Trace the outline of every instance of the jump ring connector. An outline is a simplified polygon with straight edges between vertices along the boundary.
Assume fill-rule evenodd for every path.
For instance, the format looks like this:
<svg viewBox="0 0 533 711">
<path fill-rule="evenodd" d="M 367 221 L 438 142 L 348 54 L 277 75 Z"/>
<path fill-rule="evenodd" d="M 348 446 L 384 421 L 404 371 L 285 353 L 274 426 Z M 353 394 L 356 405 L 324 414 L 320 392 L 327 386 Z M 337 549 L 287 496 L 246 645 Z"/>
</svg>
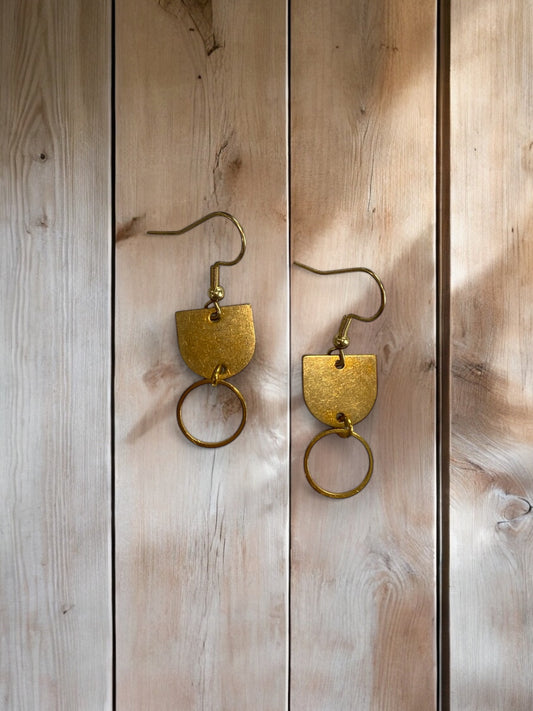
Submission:
<svg viewBox="0 0 533 711">
<path fill-rule="evenodd" d="M 345 359 L 344 350 L 338 347 L 334 347 L 330 349 L 326 352 L 330 355 L 336 351 L 338 351 L 339 360 L 337 361 L 336 366 L 339 369 L 344 369 L 345 365 Z"/>
<path fill-rule="evenodd" d="M 211 321 L 216 321 L 220 319 L 222 314 L 221 308 L 218 301 L 213 301 L 211 300 L 204 305 L 205 310 L 211 307 L 215 308 L 210 317 Z"/>
<path fill-rule="evenodd" d="M 218 364 L 215 368 L 211 377 L 211 383 L 213 386 L 217 386 L 221 381 L 220 377 L 226 370 L 225 366 L 222 364 Z"/>
<path fill-rule="evenodd" d="M 336 418 L 343 423 L 343 434 L 340 434 L 341 437 L 346 438 L 354 434 L 353 427 L 352 423 L 349 417 L 342 413 Z"/>
</svg>

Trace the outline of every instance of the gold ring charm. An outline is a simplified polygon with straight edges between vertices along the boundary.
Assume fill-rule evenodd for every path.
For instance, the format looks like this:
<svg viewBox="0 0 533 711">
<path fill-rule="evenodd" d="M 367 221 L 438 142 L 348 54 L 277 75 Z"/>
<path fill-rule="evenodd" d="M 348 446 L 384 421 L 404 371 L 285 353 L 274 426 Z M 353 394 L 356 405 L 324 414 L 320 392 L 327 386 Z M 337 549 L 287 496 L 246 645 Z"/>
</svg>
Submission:
<svg viewBox="0 0 533 711">
<path fill-rule="evenodd" d="M 178 424 L 185 437 L 195 444 L 205 448 L 215 448 L 225 446 L 237 438 L 245 426 L 247 413 L 245 400 L 239 390 L 233 384 L 219 378 L 215 383 L 212 379 L 203 379 L 194 383 L 185 390 L 178 401 L 176 413 Z M 221 441 L 209 442 L 201 440 L 190 433 L 183 422 L 182 413 L 182 406 L 187 396 L 195 389 L 204 385 L 209 385 L 216 387 L 219 385 L 223 385 L 231 390 L 237 397 L 241 405 L 242 411 L 242 419 L 236 431 L 229 437 Z"/>
<path fill-rule="evenodd" d="M 232 260 L 215 262 L 210 268 L 210 286 L 208 290 L 209 300 L 203 308 L 176 312 L 175 317 L 179 350 L 187 366 L 204 379 L 196 382 L 185 390 L 179 400 L 177 407 L 177 418 L 180 429 L 188 440 L 201 447 L 216 448 L 230 443 L 241 433 L 246 421 L 246 404 L 240 391 L 226 380 L 244 369 L 250 361 L 255 351 L 255 334 L 251 304 L 232 305 L 221 307 L 220 304 L 226 293 L 220 282 L 220 266 L 233 266 L 243 258 L 246 247 L 246 238 L 242 227 L 236 218 L 226 212 L 217 211 L 207 215 L 180 230 L 168 231 L 149 231 L 148 234 L 159 235 L 180 235 L 215 217 L 221 217 L 231 222 L 238 230 L 241 241 L 240 253 Z M 216 442 L 205 442 L 193 436 L 184 425 L 181 413 L 183 402 L 191 391 L 204 384 L 225 385 L 237 396 L 242 408 L 242 420 L 234 434 L 223 440 Z"/>
<path fill-rule="evenodd" d="M 319 493 L 330 498 L 339 499 L 348 498 L 360 492 L 368 483 L 371 477 L 373 470 L 373 456 L 370 447 L 364 438 L 350 428 L 347 435 L 346 428 L 342 428 L 334 428 L 325 430 L 321 432 L 312 439 L 307 448 L 304 457 L 304 468 L 307 480 L 312 487 Z M 333 492 L 325 489 L 315 482 L 309 471 L 308 460 L 312 449 L 317 442 L 324 437 L 331 434 L 336 434 L 342 437 L 352 436 L 363 444 L 367 453 L 369 461 L 368 469 L 362 482 L 353 489 L 342 492 Z"/>
</svg>

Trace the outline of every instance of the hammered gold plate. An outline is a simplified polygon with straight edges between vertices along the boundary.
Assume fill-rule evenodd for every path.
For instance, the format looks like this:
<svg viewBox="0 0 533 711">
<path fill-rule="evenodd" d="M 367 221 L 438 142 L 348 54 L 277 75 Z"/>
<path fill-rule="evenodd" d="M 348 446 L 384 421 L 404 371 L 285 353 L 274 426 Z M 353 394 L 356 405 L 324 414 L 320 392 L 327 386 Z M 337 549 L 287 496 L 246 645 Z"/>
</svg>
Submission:
<svg viewBox="0 0 533 711">
<path fill-rule="evenodd" d="M 221 307 L 221 317 L 217 320 L 210 320 L 214 310 L 206 308 L 175 312 L 179 350 L 186 364 L 197 374 L 205 378 L 211 378 L 216 367 L 222 364 L 225 369 L 219 375 L 219 379 L 226 379 L 241 371 L 250 361 L 255 351 L 255 334 L 251 304 L 242 304 Z"/>
<path fill-rule="evenodd" d="M 342 413 L 354 424 L 365 418 L 371 410 L 377 397 L 377 367 L 375 355 L 345 355 L 345 367 L 339 370 L 335 365 L 339 360 L 338 355 L 305 355 L 302 360 L 303 392 L 306 404 L 312 414 L 320 421 L 333 427 L 339 427 L 338 415 Z"/>
</svg>

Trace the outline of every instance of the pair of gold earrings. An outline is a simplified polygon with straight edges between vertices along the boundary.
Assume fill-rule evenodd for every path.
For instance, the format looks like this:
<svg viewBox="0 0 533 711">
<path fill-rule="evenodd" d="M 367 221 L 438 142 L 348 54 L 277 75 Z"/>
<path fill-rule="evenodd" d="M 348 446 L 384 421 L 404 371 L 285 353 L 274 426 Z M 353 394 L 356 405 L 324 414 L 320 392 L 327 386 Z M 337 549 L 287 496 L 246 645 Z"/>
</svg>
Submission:
<svg viewBox="0 0 533 711">
<path fill-rule="evenodd" d="M 214 448 L 227 445 L 238 437 L 245 425 L 247 412 L 245 400 L 239 389 L 227 380 L 247 367 L 255 351 L 255 334 L 251 304 L 220 306 L 225 294 L 220 282 L 220 266 L 233 266 L 243 258 L 246 247 L 246 239 L 244 231 L 238 220 L 230 213 L 217 211 L 208 214 L 180 230 L 170 231 L 149 231 L 148 234 L 180 235 L 215 217 L 221 217 L 231 222 L 238 230 L 242 247 L 236 258 L 230 261 L 217 261 L 210 268 L 209 300 L 202 309 L 179 311 L 175 314 L 179 350 L 186 364 L 202 378 L 187 388 L 179 399 L 176 410 L 178 425 L 187 439 L 201 447 Z M 371 322 L 378 318 L 385 307 L 386 297 L 384 286 L 378 276 L 370 269 L 360 267 L 323 271 L 295 262 L 296 265 L 317 274 L 326 275 L 353 272 L 363 272 L 371 276 L 379 287 L 381 299 L 380 307 L 372 316 L 366 317 L 351 313 L 344 316 L 331 348 L 326 355 L 304 355 L 302 363 L 303 394 L 308 409 L 319 421 L 330 426 L 311 439 L 304 456 L 304 468 L 307 480 L 318 493 L 331 498 L 347 498 L 360 492 L 369 481 L 373 470 L 373 456 L 370 447 L 363 437 L 354 431 L 353 426 L 366 417 L 374 405 L 377 395 L 377 367 L 375 355 L 347 355 L 343 353 L 349 344 L 348 331 L 352 320 Z M 341 492 L 332 492 L 321 487 L 312 477 L 309 470 L 309 457 L 312 449 L 319 440 L 331 434 L 357 439 L 364 447 L 368 456 L 368 469 L 361 483 L 352 489 Z M 193 435 L 183 421 L 183 402 L 192 391 L 203 385 L 227 387 L 238 398 L 242 412 L 241 421 L 233 434 L 220 441 L 203 441 Z"/>
</svg>

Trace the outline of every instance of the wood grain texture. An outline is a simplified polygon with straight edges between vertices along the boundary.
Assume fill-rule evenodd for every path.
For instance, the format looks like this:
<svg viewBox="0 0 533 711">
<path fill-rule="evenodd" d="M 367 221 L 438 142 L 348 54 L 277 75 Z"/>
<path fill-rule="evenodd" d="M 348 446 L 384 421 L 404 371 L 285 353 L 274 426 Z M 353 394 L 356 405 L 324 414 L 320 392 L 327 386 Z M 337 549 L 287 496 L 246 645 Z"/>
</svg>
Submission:
<svg viewBox="0 0 533 711">
<path fill-rule="evenodd" d="M 288 306 L 286 192 L 286 8 L 284 2 L 257 3 L 251 0 L 228 3 L 118 0 L 117 7 L 117 178 L 116 401 L 117 655 L 118 708 L 126 709 L 284 709 L 287 701 L 288 479 Z M 248 423 L 236 442 L 217 450 L 200 449 L 186 440 L 177 428 L 175 410 L 178 397 L 198 377 L 183 364 L 177 348 L 174 311 L 202 307 L 207 300 L 210 263 L 237 255 L 239 247 L 237 231 L 219 218 L 181 237 L 147 237 L 145 229 L 180 228 L 216 208 L 230 211 L 243 223 L 249 241 L 246 255 L 238 265 L 220 270 L 226 293 L 224 304 L 252 303 L 258 345 L 253 360 L 233 381 L 248 402 Z M 234 402 L 217 389 L 203 388 L 184 413 L 192 431 L 206 439 L 219 439 L 239 423 Z"/>
<path fill-rule="evenodd" d="M 355 429 L 369 441 L 376 459 L 374 475 L 364 492 L 351 499 L 336 501 L 322 497 L 308 486 L 301 465 L 306 444 L 324 427 L 307 412 L 301 396 L 301 355 L 326 352 L 346 312 L 373 313 L 380 301 L 375 284 L 365 275 L 319 276 L 294 268 L 291 281 L 292 367 L 291 709 L 297 710 L 434 709 L 436 695 L 435 578 L 435 240 L 435 3 L 414 1 L 300 2 L 292 2 L 291 81 L 291 241 L 293 258 L 321 269 L 355 266 L 371 267 L 382 277 L 389 297 L 385 313 L 373 325 L 352 324 L 350 352 L 378 354 L 378 399 L 371 414 Z M 349 489 L 362 479 L 366 466 L 364 453 L 355 441 L 329 437 L 318 444 L 312 465 L 321 484 L 335 490 Z"/>
<path fill-rule="evenodd" d="M 111 708 L 110 415 L 110 4 L 45 0 L 39 3 L 7 1 L 1 4 L 1 60 L 0 107 L 2 180 L 0 190 L 2 243 L 0 248 L 1 338 L 1 384 L 0 430 L 2 434 L 0 537 L 0 617 L 0 707 L 15 711 L 42 709 L 102 709 Z"/>
<path fill-rule="evenodd" d="M 533 648 L 529 632 L 533 619 L 533 594 L 531 586 L 533 519 L 531 515 L 533 460 L 533 370 L 531 356 L 531 335 L 533 328 L 533 263 L 531 198 L 533 185 L 533 48 L 533 6 L 531 2 L 458 2 L 452 2 L 451 49 L 451 237 L 452 421 L 450 541 L 450 658 L 451 708 L 467 711 L 508 708 L 523 711 L 533 706 Z"/>
</svg>

